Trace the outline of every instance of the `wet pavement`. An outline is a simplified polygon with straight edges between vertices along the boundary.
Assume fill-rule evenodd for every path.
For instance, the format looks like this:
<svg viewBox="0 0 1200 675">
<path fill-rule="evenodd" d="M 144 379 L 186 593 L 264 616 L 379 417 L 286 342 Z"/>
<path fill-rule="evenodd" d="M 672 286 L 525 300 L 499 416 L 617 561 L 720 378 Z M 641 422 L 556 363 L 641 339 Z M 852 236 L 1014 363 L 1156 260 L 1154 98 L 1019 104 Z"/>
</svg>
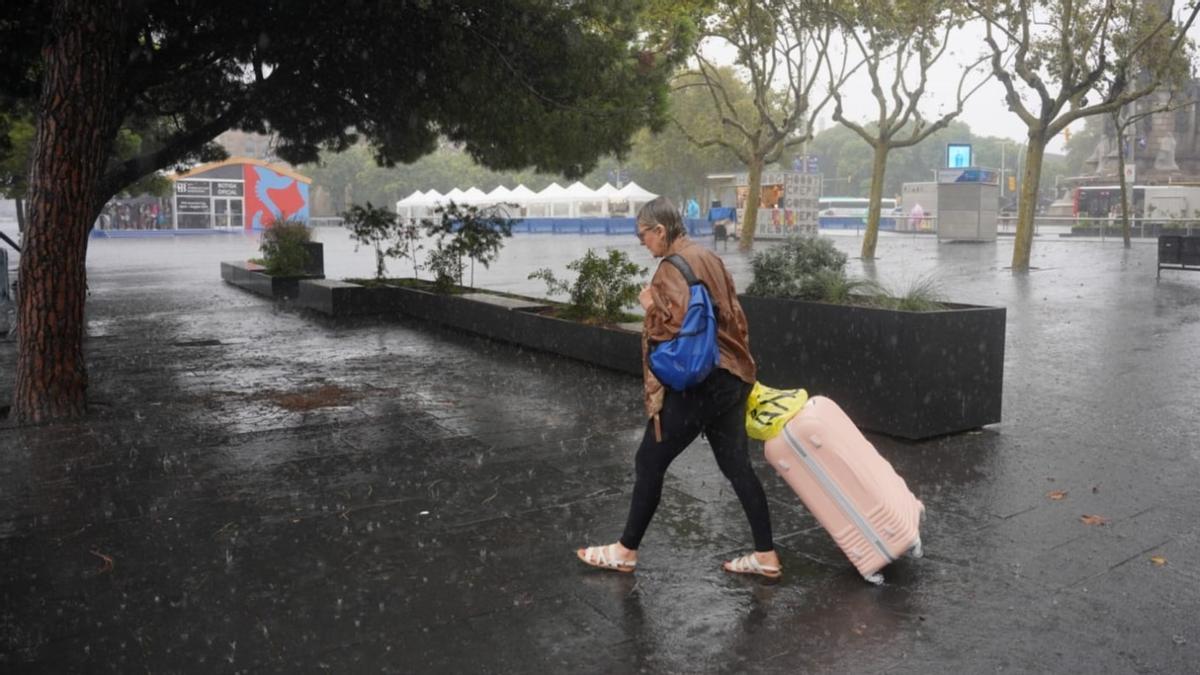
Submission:
<svg viewBox="0 0 1200 675">
<path fill-rule="evenodd" d="M 0 425 L 0 668 L 6 672 L 951 672 L 1200 672 L 1200 429 L 1195 364 L 1200 361 L 1200 275 L 1169 271 L 1155 284 L 1154 243 L 1036 240 L 1033 273 L 1015 277 L 1007 269 L 1012 243 L 939 244 L 931 237 L 884 235 L 876 264 L 850 268 L 898 287 L 935 272 L 950 300 L 1008 307 L 1003 424 L 918 444 L 871 436 L 928 507 L 924 559 L 895 563 L 881 588 L 865 584 L 754 448 L 754 460 L 769 496 L 785 577 L 779 584 L 725 575 L 719 562 L 750 547 L 749 527 L 702 440 L 675 462 L 634 576 L 590 570 L 574 560 L 573 547 L 615 540 L 621 529 L 632 483 L 632 457 L 643 426 L 637 379 L 396 317 L 336 322 L 295 311 L 220 283 L 217 262 L 254 255 L 255 242 L 238 237 L 93 241 L 89 256 L 88 349 L 93 415 L 84 422 L 29 428 Z M 536 266 L 562 267 L 590 246 L 618 245 L 646 264 L 634 241 L 601 237 L 516 235 L 490 270 L 475 270 L 480 287 L 537 293 L 542 285 L 524 278 Z M 369 275 L 372 259 L 335 230 L 321 231 L 330 277 Z M 723 253 L 740 287 L 749 283 L 749 262 L 731 249 Z M 0 340 L 0 372 L 11 373 L 15 346 Z M 853 256 L 861 239 L 845 234 L 833 240 Z M 11 396 L 11 376 L 0 379 L 0 405 Z"/>
</svg>

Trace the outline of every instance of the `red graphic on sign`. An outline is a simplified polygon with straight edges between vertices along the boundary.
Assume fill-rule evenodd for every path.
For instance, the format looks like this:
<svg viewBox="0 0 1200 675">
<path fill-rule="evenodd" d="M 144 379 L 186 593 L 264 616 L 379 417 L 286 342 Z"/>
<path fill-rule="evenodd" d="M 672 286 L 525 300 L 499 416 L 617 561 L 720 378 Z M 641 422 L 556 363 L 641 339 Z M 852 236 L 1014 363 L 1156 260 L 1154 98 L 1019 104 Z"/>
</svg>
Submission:
<svg viewBox="0 0 1200 675">
<path fill-rule="evenodd" d="M 269 197 L 276 207 L 281 211 L 283 219 L 286 219 L 300 210 L 304 205 L 304 201 L 299 191 L 297 181 L 293 180 L 289 185 L 281 189 L 272 189 L 268 188 L 267 192 Z"/>
</svg>

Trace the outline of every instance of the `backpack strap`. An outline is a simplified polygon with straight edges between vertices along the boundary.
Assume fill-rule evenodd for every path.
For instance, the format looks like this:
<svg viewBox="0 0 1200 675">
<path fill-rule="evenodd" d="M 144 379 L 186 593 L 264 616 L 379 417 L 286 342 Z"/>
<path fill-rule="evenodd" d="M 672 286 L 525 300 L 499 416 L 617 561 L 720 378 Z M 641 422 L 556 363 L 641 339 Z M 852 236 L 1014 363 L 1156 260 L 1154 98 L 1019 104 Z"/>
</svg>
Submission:
<svg viewBox="0 0 1200 675">
<path fill-rule="evenodd" d="M 683 257 L 677 254 L 673 254 L 664 258 L 664 262 L 670 263 L 679 270 L 684 277 L 689 286 L 695 285 L 701 283 L 694 274 L 690 266 Z"/>
</svg>

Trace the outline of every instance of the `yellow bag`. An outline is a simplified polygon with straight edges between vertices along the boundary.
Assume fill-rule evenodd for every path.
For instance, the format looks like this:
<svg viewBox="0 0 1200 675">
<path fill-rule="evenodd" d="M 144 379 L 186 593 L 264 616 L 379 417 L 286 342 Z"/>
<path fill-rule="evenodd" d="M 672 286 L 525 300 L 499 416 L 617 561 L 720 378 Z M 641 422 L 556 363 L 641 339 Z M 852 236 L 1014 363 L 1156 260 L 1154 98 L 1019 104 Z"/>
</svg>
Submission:
<svg viewBox="0 0 1200 675">
<path fill-rule="evenodd" d="M 782 430 L 784 425 L 803 408 L 808 399 L 808 393 L 803 389 L 781 390 L 768 387 L 756 381 L 747 401 L 745 426 L 747 433 L 751 438 L 766 441 L 778 435 Z"/>
</svg>

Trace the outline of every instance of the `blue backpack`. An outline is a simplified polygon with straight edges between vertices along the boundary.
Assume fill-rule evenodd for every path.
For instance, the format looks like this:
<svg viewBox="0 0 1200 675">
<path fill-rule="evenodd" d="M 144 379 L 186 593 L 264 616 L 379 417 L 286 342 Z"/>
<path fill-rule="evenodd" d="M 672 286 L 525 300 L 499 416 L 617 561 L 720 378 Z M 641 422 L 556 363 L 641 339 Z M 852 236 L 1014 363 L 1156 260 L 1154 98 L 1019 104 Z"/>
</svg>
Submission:
<svg viewBox="0 0 1200 675">
<path fill-rule="evenodd" d="M 695 276 L 687 262 L 678 255 L 671 255 L 664 259 L 680 271 L 689 285 L 690 294 L 688 304 L 680 330 L 674 338 L 653 347 L 649 355 L 649 365 L 655 376 L 665 385 L 674 391 L 682 391 L 703 381 L 719 363 L 716 313 L 707 289 Z"/>
</svg>

